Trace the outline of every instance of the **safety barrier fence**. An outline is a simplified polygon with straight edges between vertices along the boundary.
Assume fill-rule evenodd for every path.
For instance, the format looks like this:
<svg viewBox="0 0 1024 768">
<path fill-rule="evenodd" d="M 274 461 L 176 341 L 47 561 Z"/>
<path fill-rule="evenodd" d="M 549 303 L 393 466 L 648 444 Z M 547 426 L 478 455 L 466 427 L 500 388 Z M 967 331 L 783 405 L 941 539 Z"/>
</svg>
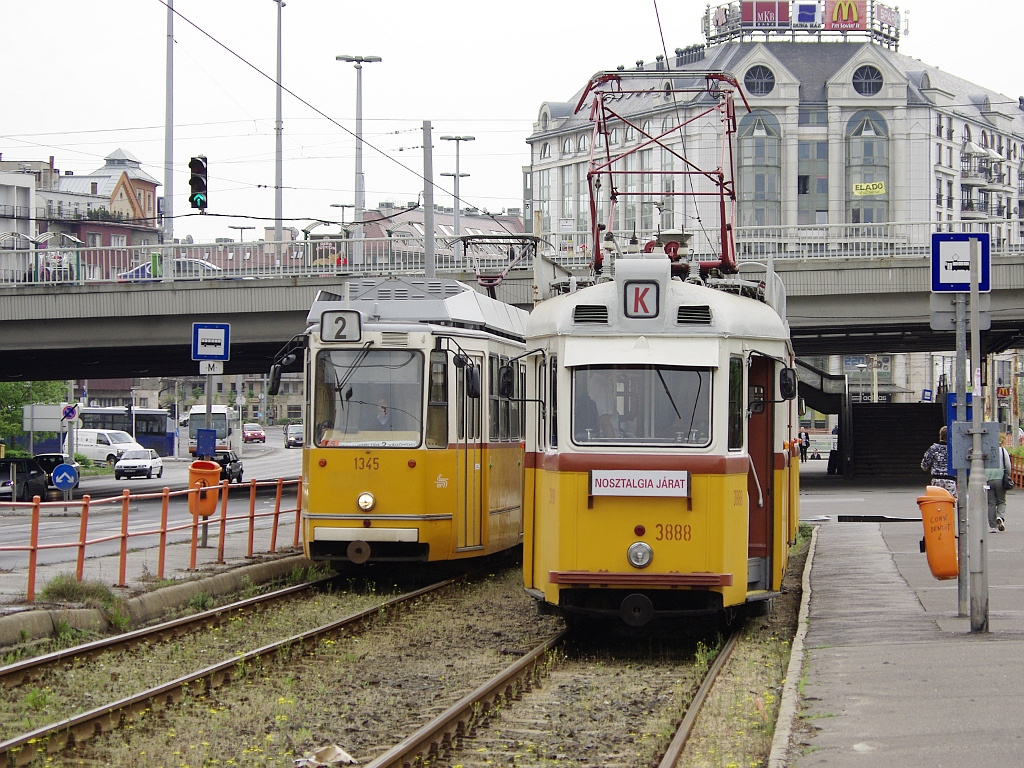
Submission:
<svg viewBox="0 0 1024 768">
<path fill-rule="evenodd" d="M 1020 488 L 1024 487 L 1024 457 L 1018 456 L 1011 456 L 1011 477 L 1014 483 L 1015 488 Z"/>
<path fill-rule="evenodd" d="M 25 248 L 15 239 L 0 243 L 0 288 L 25 285 L 86 284 L 113 282 L 150 284 L 182 281 L 239 280 L 287 277 L 339 277 L 423 274 L 427 248 L 424 237 L 397 233 L 387 237 L 355 240 L 343 237 L 281 242 L 176 243 L 129 246 Z M 757 261 L 769 257 L 776 259 L 930 259 L 932 232 L 990 232 L 992 256 L 999 257 L 1024 254 L 1024 210 L 1020 217 L 946 222 L 897 222 L 851 224 L 740 226 L 734 230 L 738 261 Z M 462 255 L 453 238 L 435 240 L 434 261 L 438 274 L 492 273 L 509 265 L 509 248 L 502 244 L 483 244 Z M 589 231 L 540 232 L 539 251 L 573 273 L 587 270 L 592 257 Z M 714 227 L 689 232 L 693 259 L 708 260 L 721 251 Z M 613 233 L 620 248 L 638 233 L 631 227 Z M 515 264 L 516 270 L 532 270 L 532 257 L 526 256 Z M 656 233 L 646 230 L 639 233 L 641 244 Z"/>
<path fill-rule="evenodd" d="M 43 550 L 77 549 L 75 576 L 80 583 L 85 577 L 87 548 L 113 541 L 119 541 L 118 587 L 126 587 L 127 560 L 131 541 L 146 537 L 159 536 L 157 578 L 164 579 L 169 534 L 189 530 L 191 546 L 188 570 L 196 570 L 197 553 L 201 540 L 205 547 L 209 525 L 217 529 L 217 563 L 224 564 L 228 522 L 243 520 L 247 522 L 247 544 L 245 558 L 254 558 L 256 523 L 259 518 L 271 518 L 269 549 L 264 552 L 276 552 L 281 517 L 295 515 L 291 547 L 299 546 L 302 484 L 301 478 L 294 480 L 258 481 L 254 479 L 235 490 L 247 489 L 249 502 L 247 514 L 228 515 L 230 484 L 226 479 L 218 486 L 172 491 L 166 487 L 157 493 L 132 494 L 127 488 L 120 495 L 97 500 L 86 494 L 72 505 L 80 509 L 79 536 L 73 541 L 40 543 L 50 537 L 46 529 L 52 521 L 64 520 L 64 510 L 71 511 L 72 504 L 66 501 L 43 502 L 37 495 L 30 503 L 0 503 L 0 510 L 30 507 L 31 520 L 28 544 L 0 546 L 0 552 L 28 552 L 27 602 L 34 602 L 39 555 Z M 201 509 L 200 496 L 208 498 L 217 494 L 217 503 L 210 515 L 194 514 L 187 522 L 171 523 L 168 518 L 171 499 L 187 497 L 189 509 Z M 138 512 L 137 502 L 161 500 L 159 526 L 132 530 L 131 512 Z M 120 526 L 119 531 L 89 538 L 90 516 L 120 508 Z M 271 511 L 255 512 L 258 488 L 275 488 L 275 500 Z M 295 487 L 295 507 L 283 507 L 286 490 L 290 490 Z M 60 509 L 59 516 L 43 514 Z"/>
</svg>

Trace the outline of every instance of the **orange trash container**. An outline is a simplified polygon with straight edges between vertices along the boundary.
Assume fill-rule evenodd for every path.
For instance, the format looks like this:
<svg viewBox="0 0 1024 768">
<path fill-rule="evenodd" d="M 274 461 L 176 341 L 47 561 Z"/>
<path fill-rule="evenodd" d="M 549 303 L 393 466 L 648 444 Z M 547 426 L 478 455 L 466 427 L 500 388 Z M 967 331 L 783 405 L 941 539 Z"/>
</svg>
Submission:
<svg viewBox="0 0 1024 768">
<path fill-rule="evenodd" d="M 917 501 L 921 511 L 924 531 L 924 544 L 929 567 L 934 577 L 941 580 L 956 578 L 958 574 L 955 499 L 946 489 L 935 486 L 928 486 L 923 496 L 918 497 Z"/>
<path fill-rule="evenodd" d="M 203 489 L 190 494 L 188 500 L 189 510 L 193 516 L 208 517 L 216 511 L 218 500 L 221 472 L 221 465 L 216 462 L 204 460 L 198 460 L 191 463 L 189 469 L 189 489 Z"/>
</svg>

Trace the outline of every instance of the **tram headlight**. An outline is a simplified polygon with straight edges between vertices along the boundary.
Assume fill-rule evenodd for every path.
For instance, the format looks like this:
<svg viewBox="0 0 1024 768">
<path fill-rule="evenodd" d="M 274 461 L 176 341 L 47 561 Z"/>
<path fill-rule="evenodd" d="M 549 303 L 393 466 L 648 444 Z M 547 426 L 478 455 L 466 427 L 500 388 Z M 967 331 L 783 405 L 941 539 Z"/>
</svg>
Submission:
<svg viewBox="0 0 1024 768">
<path fill-rule="evenodd" d="M 637 542 L 630 545 L 627 551 L 627 558 L 631 565 L 637 568 L 645 568 L 651 563 L 653 556 L 653 550 L 646 542 Z"/>
<path fill-rule="evenodd" d="M 359 509 L 365 512 L 372 510 L 376 503 L 375 498 L 372 493 L 364 492 L 359 494 L 356 501 Z"/>
</svg>

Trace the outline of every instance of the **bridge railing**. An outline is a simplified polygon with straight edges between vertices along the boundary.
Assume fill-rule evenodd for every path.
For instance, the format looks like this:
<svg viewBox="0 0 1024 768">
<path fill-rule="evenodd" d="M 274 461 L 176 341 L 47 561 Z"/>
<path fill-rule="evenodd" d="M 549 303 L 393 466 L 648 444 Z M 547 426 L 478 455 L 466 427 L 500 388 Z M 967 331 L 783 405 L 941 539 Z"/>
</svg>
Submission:
<svg viewBox="0 0 1024 768">
<path fill-rule="evenodd" d="M 423 274 L 426 250 L 423 237 L 394 236 L 356 240 L 342 238 L 279 242 L 267 241 L 68 248 L 0 249 L 0 288 L 29 284 L 44 285 L 112 282 L 143 283 L 306 276 Z M 1024 252 L 1023 219 L 976 221 L 738 227 L 735 233 L 738 260 L 755 261 L 766 259 L 890 258 L 929 259 L 933 231 L 989 231 L 991 235 L 993 256 Z M 591 258 L 585 232 L 562 232 L 541 237 L 541 252 L 574 273 L 586 270 Z M 435 265 L 440 274 L 462 274 L 474 272 L 473 260 L 457 255 L 453 240 L 435 240 Z M 713 259 L 719 253 L 718 230 L 694 231 L 691 243 L 695 259 Z M 515 265 L 517 270 L 532 270 L 532 260 L 527 258 Z M 614 235 L 621 243 L 633 236 L 633 232 L 618 232 Z M 488 257 L 494 262 L 505 257 L 497 251 Z"/>
</svg>

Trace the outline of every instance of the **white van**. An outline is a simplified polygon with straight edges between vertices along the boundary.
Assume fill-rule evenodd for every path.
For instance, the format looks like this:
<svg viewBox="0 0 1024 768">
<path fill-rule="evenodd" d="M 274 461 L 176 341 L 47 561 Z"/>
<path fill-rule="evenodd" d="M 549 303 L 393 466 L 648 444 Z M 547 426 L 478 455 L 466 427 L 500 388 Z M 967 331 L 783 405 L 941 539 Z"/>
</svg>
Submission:
<svg viewBox="0 0 1024 768">
<path fill-rule="evenodd" d="M 74 431 L 75 443 L 75 453 L 80 453 L 94 462 L 112 465 L 118 460 L 123 452 L 127 450 L 146 450 L 135 441 L 129 433 L 119 430 L 87 429 L 79 429 Z M 64 449 L 65 453 L 71 454 L 65 438 Z"/>
</svg>

